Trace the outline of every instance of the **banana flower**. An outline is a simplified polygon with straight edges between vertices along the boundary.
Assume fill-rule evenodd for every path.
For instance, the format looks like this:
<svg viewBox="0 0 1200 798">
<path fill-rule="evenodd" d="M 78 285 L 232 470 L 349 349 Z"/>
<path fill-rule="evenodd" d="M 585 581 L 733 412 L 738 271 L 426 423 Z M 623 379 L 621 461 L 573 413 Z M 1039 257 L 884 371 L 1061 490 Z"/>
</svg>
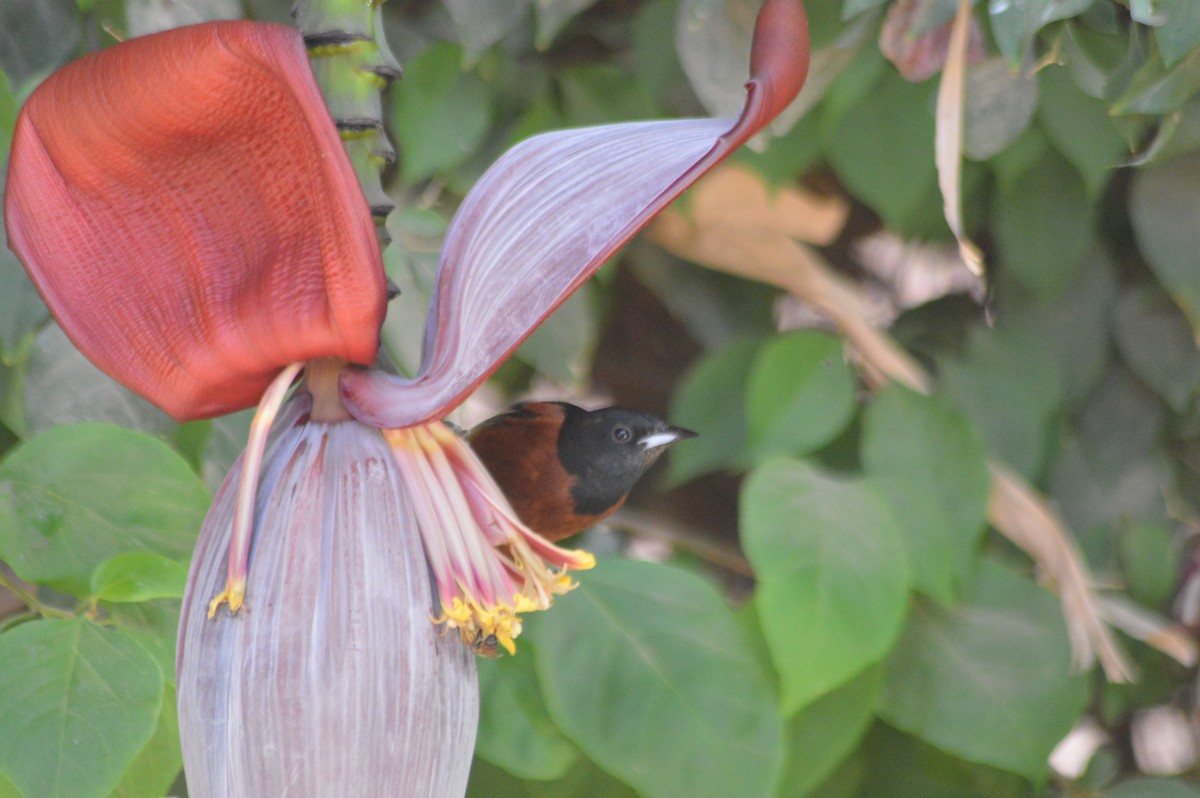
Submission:
<svg viewBox="0 0 1200 798">
<path fill-rule="evenodd" d="M 387 291 L 371 214 L 313 78 L 300 34 L 284 26 L 246 22 L 208 23 L 135 39 L 85 57 L 50 76 L 30 97 L 17 120 L 4 202 L 9 240 L 58 322 L 79 349 L 108 374 L 180 420 L 203 418 L 259 404 L 246 452 L 227 477 L 201 530 L 182 608 L 177 657 L 180 727 L 191 796 L 453 796 L 465 793 L 478 709 L 473 656 L 513 649 L 522 613 L 543 609 L 573 585 L 567 571 L 591 567 L 591 555 L 554 546 L 520 523 L 469 447 L 439 420 L 482 382 L 531 330 L 670 201 L 777 115 L 800 90 L 808 65 L 807 25 L 800 0 L 767 0 L 756 25 L 746 103 L 738 118 L 656 121 L 548 133 L 520 143 L 489 169 L 465 199 L 448 231 L 426 326 L 422 367 L 411 380 L 373 368 Z"/>
</svg>

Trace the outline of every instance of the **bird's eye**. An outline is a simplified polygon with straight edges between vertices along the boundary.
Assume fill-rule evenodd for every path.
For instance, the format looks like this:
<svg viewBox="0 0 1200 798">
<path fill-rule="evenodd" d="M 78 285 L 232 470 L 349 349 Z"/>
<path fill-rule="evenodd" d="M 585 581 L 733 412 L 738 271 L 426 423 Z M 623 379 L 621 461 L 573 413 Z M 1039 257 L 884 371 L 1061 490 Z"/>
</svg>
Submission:
<svg viewBox="0 0 1200 798">
<path fill-rule="evenodd" d="M 630 429 L 623 426 L 619 426 L 614 429 L 612 435 L 615 442 L 624 444 L 630 441 L 633 437 Z"/>
</svg>

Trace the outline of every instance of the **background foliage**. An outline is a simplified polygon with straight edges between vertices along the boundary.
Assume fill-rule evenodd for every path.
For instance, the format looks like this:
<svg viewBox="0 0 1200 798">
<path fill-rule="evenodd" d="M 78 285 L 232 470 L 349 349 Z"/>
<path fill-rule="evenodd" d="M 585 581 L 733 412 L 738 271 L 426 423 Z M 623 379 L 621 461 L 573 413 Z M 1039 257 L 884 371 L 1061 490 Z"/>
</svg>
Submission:
<svg viewBox="0 0 1200 798">
<path fill-rule="evenodd" d="M 934 102 L 953 0 L 808 0 L 815 55 L 809 89 L 766 147 L 737 156 L 761 194 L 718 220 L 753 237 L 761 225 L 813 242 L 932 376 L 930 395 L 873 379 L 820 317 L 762 284 L 705 270 L 639 240 L 535 333 L 460 420 L 470 423 L 508 396 L 593 393 L 662 413 L 701 432 L 640 495 L 616 533 L 591 533 L 584 542 L 604 559 L 554 611 L 529 621 L 518 656 L 480 664 L 483 712 L 470 795 L 495 797 L 1118 796 L 1198 796 L 1193 671 L 1152 645 L 1125 639 L 1138 681 L 1120 686 L 1074 669 L 1061 607 L 1026 557 L 989 527 L 989 461 L 1003 463 L 1041 490 L 1072 531 L 1100 586 L 1169 615 L 1197 526 L 1200 353 L 1200 6 L 1192 0 L 1034 0 L 976 3 L 970 48 L 962 193 L 967 232 L 985 249 L 988 297 L 956 261 L 935 172 Z M 94 371 L 55 328 L 11 253 L 0 249 L 0 712 L 0 796 L 158 796 L 183 793 L 174 713 L 173 638 L 188 555 L 211 494 L 245 439 L 245 415 L 179 426 Z M 451 0 L 392 3 L 384 9 L 389 38 L 407 71 L 390 96 L 392 132 L 402 154 L 389 182 L 397 203 L 387 268 L 404 293 L 390 308 L 385 347 L 400 369 L 413 363 L 440 236 L 463 193 L 505 146 L 540 129 L 659 116 L 729 112 L 739 101 L 751 0 Z M 165 26 L 238 15 L 287 22 L 284 0 L 6 0 L 0 7 L 0 159 L 6 159 L 16 110 L 41 77 L 77 54 Z M 1046 757 L 1071 729 L 1086 727 L 1099 742 L 1096 756 L 1052 770 Z M 791 230 L 799 217 L 825 219 L 814 233 Z M 681 212 L 703 214 L 700 189 Z"/>
</svg>

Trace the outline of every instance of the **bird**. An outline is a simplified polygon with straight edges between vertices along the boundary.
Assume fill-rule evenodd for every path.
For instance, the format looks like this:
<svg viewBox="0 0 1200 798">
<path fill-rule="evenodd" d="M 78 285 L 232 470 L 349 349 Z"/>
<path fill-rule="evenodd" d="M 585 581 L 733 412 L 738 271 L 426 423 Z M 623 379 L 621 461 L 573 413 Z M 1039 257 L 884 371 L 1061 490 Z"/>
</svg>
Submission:
<svg viewBox="0 0 1200 798">
<path fill-rule="evenodd" d="M 507 411 L 480 423 L 465 433 L 467 442 L 489 471 L 520 519 L 529 528 L 553 542 L 581 532 L 619 509 L 640 477 L 653 465 L 672 442 L 697 436 L 695 432 L 671 425 L 651 415 L 620 407 L 608 407 L 590 411 L 562 401 L 528 401 L 515 404 Z"/>
</svg>

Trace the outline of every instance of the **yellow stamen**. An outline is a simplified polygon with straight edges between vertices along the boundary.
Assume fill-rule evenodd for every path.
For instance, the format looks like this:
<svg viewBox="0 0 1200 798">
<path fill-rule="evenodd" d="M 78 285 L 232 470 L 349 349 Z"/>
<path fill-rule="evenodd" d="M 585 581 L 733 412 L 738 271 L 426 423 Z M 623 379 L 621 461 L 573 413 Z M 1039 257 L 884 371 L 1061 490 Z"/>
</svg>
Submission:
<svg viewBox="0 0 1200 798">
<path fill-rule="evenodd" d="M 251 423 L 249 438 L 242 460 L 231 537 L 228 549 L 228 564 L 226 589 L 210 601 L 208 617 L 212 618 L 220 604 L 228 603 L 231 613 L 235 613 L 243 606 L 245 593 L 256 496 L 262 461 L 266 448 L 270 429 L 293 381 L 304 367 L 305 363 L 299 362 L 285 367 L 272 381 L 261 399 Z"/>
<path fill-rule="evenodd" d="M 226 583 L 225 589 L 210 601 L 207 617 L 212 619 L 222 603 L 227 603 L 231 613 L 235 613 L 243 606 L 246 586 L 245 580 L 230 581 Z"/>
<path fill-rule="evenodd" d="M 461 641 L 481 656 L 494 657 L 502 650 L 515 653 L 515 640 L 522 630 L 521 614 L 550 608 L 553 597 L 576 587 L 566 570 L 593 568 L 595 560 L 592 554 L 559 549 L 521 523 L 494 481 L 463 439 L 440 422 L 429 425 L 382 431 L 404 473 L 424 491 L 414 504 L 418 525 L 437 579 L 441 602 L 441 615 L 430 619 L 445 631 L 455 629 Z"/>
</svg>

